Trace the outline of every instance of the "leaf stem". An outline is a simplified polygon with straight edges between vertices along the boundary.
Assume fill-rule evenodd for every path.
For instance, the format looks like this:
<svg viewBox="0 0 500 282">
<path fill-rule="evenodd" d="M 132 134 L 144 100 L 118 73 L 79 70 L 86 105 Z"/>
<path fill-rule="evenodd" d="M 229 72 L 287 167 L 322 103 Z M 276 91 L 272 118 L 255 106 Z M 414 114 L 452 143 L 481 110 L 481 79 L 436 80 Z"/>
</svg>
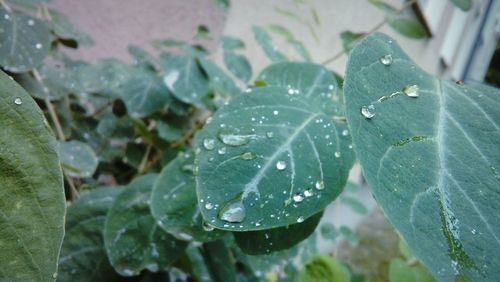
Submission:
<svg viewBox="0 0 500 282">
<path fill-rule="evenodd" d="M 0 4 L 7 12 L 12 13 L 12 9 L 6 4 L 4 0 L 0 0 Z"/>
<path fill-rule="evenodd" d="M 384 16 L 384 20 L 380 22 L 363 35 L 353 41 L 353 43 L 355 43 L 361 40 L 367 36 L 377 31 L 387 23 L 387 21 L 385 17 Z M 330 58 L 322 62 L 321 65 L 327 65 L 335 61 L 341 57 L 347 54 L 344 50 L 342 50 Z M 410 1 L 409 1 L 402 7 L 398 10 L 397 10 L 396 14 L 400 14 L 401 13 L 410 7 L 418 1 L 416 0 L 412 0 Z"/>
<path fill-rule="evenodd" d="M 151 145 L 153 144 L 148 144 L 146 151 L 144 155 L 138 168 L 138 174 L 140 175 L 144 173 L 146 171 L 147 167 L 148 160 L 153 146 Z"/>
<path fill-rule="evenodd" d="M 200 128 L 202 128 L 204 123 L 202 122 L 196 122 L 193 128 L 187 132 L 178 140 L 170 145 L 170 148 L 176 148 L 182 145 L 188 141 Z"/>
</svg>

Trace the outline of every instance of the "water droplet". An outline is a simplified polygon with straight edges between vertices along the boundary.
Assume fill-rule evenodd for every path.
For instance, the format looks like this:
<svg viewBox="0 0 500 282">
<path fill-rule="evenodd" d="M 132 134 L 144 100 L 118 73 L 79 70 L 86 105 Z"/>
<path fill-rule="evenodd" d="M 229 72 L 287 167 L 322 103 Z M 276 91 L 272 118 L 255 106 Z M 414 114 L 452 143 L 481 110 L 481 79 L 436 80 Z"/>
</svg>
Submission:
<svg viewBox="0 0 500 282">
<path fill-rule="evenodd" d="M 236 199 L 226 204 L 221 210 L 219 215 L 220 219 L 229 222 L 242 222 L 246 215 L 246 212 L 243 204 L 241 200 L 240 199 Z"/>
<path fill-rule="evenodd" d="M 304 192 L 304 196 L 307 197 L 309 197 L 313 196 L 314 193 L 312 189 L 306 189 Z"/>
<path fill-rule="evenodd" d="M 256 154 L 255 154 L 251 152 L 246 152 L 242 154 L 241 157 L 242 159 L 247 160 L 252 160 L 256 158 L 257 157 Z"/>
<path fill-rule="evenodd" d="M 336 151 L 334 154 L 334 155 L 336 158 L 340 158 L 341 154 L 340 152 Z"/>
<path fill-rule="evenodd" d="M 276 168 L 279 170 L 284 170 L 286 167 L 287 166 L 285 162 L 283 161 L 278 161 L 276 164 Z"/>
<path fill-rule="evenodd" d="M 353 147 L 353 145 L 351 144 L 347 147 L 350 149 L 354 148 Z"/>
<path fill-rule="evenodd" d="M 349 133 L 350 132 L 346 129 L 345 128 L 342 132 L 342 136 L 347 136 Z"/>
<path fill-rule="evenodd" d="M 299 192 L 300 193 L 296 193 L 293 197 L 293 201 L 298 203 L 303 201 L 304 200 L 304 196 Z"/>
<path fill-rule="evenodd" d="M 34 24 L 34 20 L 33 19 L 29 19 L 27 23 L 28 23 L 29 26 L 33 26 Z"/>
<path fill-rule="evenodd" d="M 205 209 L 210 210 L 211 210 L 215 207 L 214 206 L 212 203 L 208 202 L 205 204 Z"/>
<path fill-rule="evenodd" d="M 21 105 L 22 103 L 22 99 L 19 97 L 18 97 L 14 99 L 14 103 L 17 105 Z"/>
<path fill-rule="evenodd" d="M 293 95 L 294 94 L 294 90 L 290 88 L 288 91 L 289 96 L 290 95 Z"/>
<path fill-rule="evenodd" d="M 333 90 L 334 89 L 334 85 L 330 85 L 328 86 L 329 90 Z"/>
<path fill-rule="evenodd" d="M 210 138 L 205 138 L 203 141 L 203 147 L 208 150 L 213 150 L 215 147 L 215 140 Z"/>
<path fill-rule="evenodd" d="M 208 117 L 205 122 L 205 124 L 210 124 L 212 122 L 213 118 L 212 117 Z"/>
<path fill-rule="evenodd" d="M 41 43 L 37 43 L 36 45 L 35 43 L 35 48 L 37 49 L 41 49 L 42 48 L 42 44 Z"/>
<path fill-rule="evenodd" d="M 380 58 L 380 62 L 384 65 L 386 66 L 390 66 L 392 64 L 393 60 L 392 55 L 388 54 Z"/>
<path fill-rule="evenodd" d="M 419 96 L 418 90 L 419 90 L 418 86 L 416 85 L 408 85 L 404 87 L 402 91 L 409 97 L 415 98 Z"/>
<path fill-rule="evenodd" d="M 323 181 L 317 181 L 315 184 L 315 188 L 319 190 L 323 190 L 325 188 L 324 183 Z"/>
<path fill-rule="evenodd" d="M 204 221 L 203 220 L 202 226 L 204 231 L 205 231 L 209 232 L 214 230 L 214 226 L 213 226 L 208 223 Z"/>
<path fill-rule="evenodd" d="M 57 273 L 56 272 L 52 274 L 52 278 L 55 279 L 57 278 Z"/>
<path fill-rule="evenodd" d="M 256 139 L 257 135 L 238 135 L 234 134 L 220 133 L 218 136 L 219 138 L 224 144 L 232 146 L 239 146 L 244 145 L 250 142 L 250 140 Z"/>
<path fill-rule="evenodd" d="M 273 111 L 273 115 L 278 115 L 279 113 L 279 111 L 275 110 Z"/>
<path fill-rule="evenodd" d="M 370 119 L 375 116 L 375 107 L 373 105 L 369 105 L 367 106 L 363 106 L 361 109 L 361 113 L 366 119 Z"/>
<path fill-rule="evenodd" d="M 222 147 L 220 148 L 219 148 L 217 152 L 218 152 L 219 155 L 224 155 L 225 154 L 227 150 L 226 147 Z"/>
<path fill-rule="evenodd" d="M 299 216 L 301 217 L 297 218 L 297 222 L 300 223 L 304 222 L 304 217 L 303 216 Z"/>
<path fill-rule="evenodd" d="M 274 133 L 272 132 L 267 132 L 266 135 L 269 139 L 270 138 L 274 137 Z"/>
<path fill-rule="evenodd" d="M 471 232 L 474 236 L 475 235 L 477 231 L 474 229 L 472 229 Z"/>
<path fill-rule="evenodd" d="M 9 14 L 4 14 L 4 18 L 7 20 L 11 19 L 10 18 Z"/>
</svg>

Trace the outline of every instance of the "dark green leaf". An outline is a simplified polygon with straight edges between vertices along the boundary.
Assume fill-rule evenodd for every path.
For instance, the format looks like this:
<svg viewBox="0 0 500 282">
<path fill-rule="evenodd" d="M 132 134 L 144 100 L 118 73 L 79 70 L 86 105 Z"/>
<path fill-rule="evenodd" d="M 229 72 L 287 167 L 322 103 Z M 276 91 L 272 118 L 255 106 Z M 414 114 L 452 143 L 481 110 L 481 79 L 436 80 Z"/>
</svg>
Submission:
<svg viewBox="0 0 500 282">
<path fill-rule="evenodd" d="M 163 79 L 165 84 L 175 97 L 183 102 L 201 107 L 204 105 L 203 98 L 208 94 L 208 81 L 202 72 L 196 61 L 196 59 L 190 56 L 170 56 L 164 60 L 162 67 L 167 72 Z"/>
<path fill-rule="evenodd" d="M 245 43 L 240 39 L 235 37 L 229 36 L 222 36 L 221 41 L 222 48 L 225 50 L 231 50 L 240 49 L 245 47 Z"/>
<path fill-rule="evenodd" d="M 109 211 L 105 224 L 104 235 L 105 247 L 111 264 L 117 272 L 124 276 L 129 276 L 138 275 L 142 269 L 147 269 L 154 272 L 162 270 L 166 270 L 170 264 L 174 262 L 188 244 L 184 242 L 179 241 L 164 231 L 156 224 L 155 219 L 151 216 L 149 204 L 152 186 L 158 175 L 150 174 L 135 179 L 129 184 L 123 190 L 117 197 Z"/>
<path fill-rule="evenodd" d="M 45 23 L 37 19 L 18 12 L 8 12 L 0 7 L 0 66 L 9 71 L 18 73 L 28 71 L 36 67 L 42 63 L 49 53 L 51 38 L 50 32 Z"/>
<path fill-rule="evenodd" d="M 109 264 L 104 246 L 103 232 L 106 215 L 116 196 L 122 190 L 119 188 L 103 187 L 105 188 L 98 188 L 86 193 L 82 193 L 81 197 L 70 205 L 67 212 L 66 232 L 61 251 L 61 257 L 59 261 L 59 272 L 58 279 L 61 281 L 117 281 L 120 277 Z"/>
<path fill-rule="evenodd" d="M 330 72 L 318 66 L 295 63 L 282 63 L 276 70 L 289 70 L 276 72 L 272 69 L 263 72 L 262 76 L 267 82 L 277 86 L 255 88 L 249 93 L 235 97 L 229 103 L 218 110 L 211 121 L 197 136 L 195 142 L 199 150 L 196 157 L 197 179 L 197 194 L 200 202 L 213 204 L 214 208 L 201 210 L 204 218 L 219 229 L 241 231 L 260 230 L 284 226 L 300 222 L 320 211 L 337 196 L 345 184 L 348 172 L 353 162 L 353 151 L 348 148 L 350 141 L 345 124 L 331 118 L 335 108 L 331 93 L 335 93 L 335 80 Z M 312 71 L 297 72 L 300 66 Z M 289 85 L 289 88 L 277 85 Z"/>
<path fill-rule="evenodd" d="M 300 274 L 300 282 L 307 282 L 311 281 L 320 282 L 350 282 L 350 276 L 348 271 L 345 267 L 332 257 L 322 255 L 320 256 L 316 256 L 314 257 L 304 265 L 304 268 Z"/>
<path fill-rule="evenodd" d="M 91 147 L 85 143 L 78 141 L 71 141 L 67 142 L 59 142 L 59 152 L 61 160 L 61 164 L 66 174 L 72 177 L 91 177 L 94 173 L 97 167 L 98 161 L 97 157 L 95 153 Z"/>
<path fill-rule="evenodd" d="M 230 51 L 225 51 L 223 54 L 223 58 L 227 69 L 236 77 L 245 82 L 249 81 L 252 75 L 252 71 L 251 66 L 247 58 L 243 56 Z"/>
<path fill-rule="evenodd" d="M 202 39 L 212 39 L 212 37 L 210 33 L 210 31 L 206 25 L 199 25 L 197 28 L 197 32 L 195 36 L 195 38 Z"/>
<path fill-rule="evenodd" d="M 358 41 L 360 39 L 365 36 L 365 33 L 356 33 L 349 31 L 343 31 L 340 35 L 340 40 L 341 38 L 343 48 L 346 53 L 349 53 L 354 47 Z"/>
<path fill-rule="evenodd" d="M 375 6 L 383 11 L 388 15 L 394 15 L 398 13 L 398 10 L 394 7 L 391 5 L 379 0 L 369 0 L 369 2 Z"/>
<path fill-rule="evenodd" d="M 244 253 L 252 255 L 264 254 L 268 254 L 272 252 L 288 249 L 302 241 L 308 237 L 313 233 L 321 218 L 322 212 L 309 218 L 301 223 L 293 224 L 288 226 L 271 229 L 257 231 L 243 232 L 233 232 L 236 243 Z"/>
<path fill-rule="evenodd" d="M 69 19 L 63 14 L 53 10 L 49 11 L 51 17 L 52 29 L 55 34 L 60 38 L 67 39 L 74 39 L 80 44 L 84 46 L 90 46 L 94 45 L 93 39 L 87 34 L 83 32 L 73 25 Z"/>
<path fill-rule="evenodd" d="M 163 121 L 159 121 L 158 126 L 158 133 L 159 137 L 167 141 L 172 142 L 177 140 L 182 137 L 183 132 L 181 128 L 177 127 L 173 124 L 170 124 Z"/>
<path fill-rule="evenodd" d="M 387 23 L 396 31 L 401 34 L 410 38 L 420 39 L 427 37 L 427 33 L 424 26 L 420 22 L 416 20 L 404 18 L 394 17 L 390 16 L 386 18 Z"/>
<path fill-rule="evenodd" d="M 374 195 L 392 224 L 397 228 L 415 254 L 435 276 L 444 281 L 467 278 L 473 281 L 493 281 L 500 276 L 500 253 L 496 251 L 500 246 L 500 227 L 497 223 L 500 213 L 497 203 L 500 202 L 498 169 L 500 165 L 500 90 L 479 85 L 459 85 L 452 82 L 440 80 L 419 69 L 392 39 L 382 34 L 375 34 L 364 40 L 353 50 L 348 64 L 344 91 L 346 100 L 347 114 L 355 149 L 368 183 L 371 187 Z"/>
<path fill-rule="evenodd" d="M 202 253 L 205 260 L 206 265 L 210 273 L 213 282 L 236 282 L 236 270 L 233 262 L 231 258 L 231 254 L 229 249 L 226 245 L 223 240 L 218 240 L 211 242 L 205 243 L 203 246 Z"/>
<path fill-rule="evenodd" d="M 69 93 L 65 91 L 61 88 L 51 83 L 51 81 L 43 79 L 43 85 L 32 76 L 28 73 L 22 73 L 18 75 L 15 75 L 15 80 L 32 96 L 36 98 L 42 99 L 46 99 L 52 100 L 59 99 L 68 95 Z"/>
<path fill-rule="evenodd" d="M 0 280 L 7 281 L 53 281 L 56 274 L 58 258 L 64 232 L 64 226 L 65 205 L 62 175 L 57 154 L 57 146 L 53 135 L 48 127 L 42 112 L 27 93 L 4 73 L 0 71 L 0 215 L 0 263 L 1 267 Z"/>
<path fill-rule="evenodd" d="M 277 48 L 272 42 L 272 41 L 267 32 L 262 28 L 257 26 L 253 26 L 252 29 L 253 33 L 256 40 L 263 50 L 269 59 L 273 62 L 275 62 L 286 61 L 287 59 Z"/>
<path fill-rule="evenodd" d="M 204 222 L 197 204 L 195 185 L 195 179 L 193 175 L 193 165 L 194 157 L 192 152 L 181 153 L 163 169 L 154 185 L 151 197 L 151 213 L 161 228 L 180 239 L 188 239 L 193 238 L 198 241 L 210 241 L 221 237 L 224 233 L 212 227 Z"/>
<path fill-rule="evenodd" d="M 210 89 L 221 95 L 226 96 L 233 96 L 238 94 L 241 92 L 234 82 L 223 70 L 210 60 L 203 58 L 198 58 L 200 64 L 205 72 L 209 78 L 209 83 Z"/>
<path fill-rule="evenodd" d="M 128 114 L 135 118 L 141 118 L 150 115 L 159 110 L 167 108 L 171 100 L 171 97 L 169 91 L 160 78 L 153 72 L 145 70 L 136 70 L 130 79 L 123 83 L 119 89 L 120 96 L 126 106 Z"/>
<path fill-rule="evenodd" d="M 451 0 L 452 3 L 457 7 L 463 11 L 469 11 L 471 8 L 473 4 L 473 1 L 471 0 Z"/>
<path fill-rule="evenodd" d="M 191 263 L 192 271 L 194 278 L 199 282 L 212 282 L 209 271 L 201 253 L 201 249 L 199 248 L 194 246 L 194 244 L 191 244 L 187 247 L 186 252 L 187 256 L 188 256 Z"/>
</svg>

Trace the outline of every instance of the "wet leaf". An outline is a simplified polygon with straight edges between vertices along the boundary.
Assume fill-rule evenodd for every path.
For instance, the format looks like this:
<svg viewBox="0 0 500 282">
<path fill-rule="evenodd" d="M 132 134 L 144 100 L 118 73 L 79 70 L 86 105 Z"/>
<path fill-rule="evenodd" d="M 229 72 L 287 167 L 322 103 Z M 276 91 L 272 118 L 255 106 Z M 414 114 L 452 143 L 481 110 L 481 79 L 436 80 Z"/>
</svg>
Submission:
<svg viewBox="0 0 500 282">
<path fill-rule="evenodd" d="M 91 147 L 87 144 L 83 142 L 72 140 L 74 141 L 62 142 L 59 143 L 59 152 L 61 160 L 61 164 L 66 174 L 72 177 L 91 177 L 95 171 L 97 167 L 98 163 L 98 159 L 95 153 Z"/>
<path fill-rule="evenodd" d="M 46 122 L 42 112 L 30 96 L 16 83 L 0 70 L 0 200 L 0 263 L 1 267 L 0 280 L 9 281 L 53 281 L 57 268 L 57 262 L 64 233 L 65 202 L 62 176 L 57 153 L 57 145 L 54 137 Z"/>
<path fill-rule="evenodd" d="M 460 85 L 431 76 L 418 67 L 391 38 L 377 33 L 362 41 L 352 52 L 348 63 L 344 90 L 349 125 L 356 151 L 367 181 L 376 199 L 393 225 L 397 228 L 415 254 L 439 280 L 465 279 L 491 281 L 500 276 L 500 256 L 496 249 L 500 248 L 500 227 L 497 222 L 500 215 L 499 202 L 500 133 L 500 92 L 496 89 L 476 84 Z"/>
<path fill-rule="evenodd" d="M 236 77 L 241 80 L 245 82 L 249 81 L 252 75 L 252 69 L 250 64 L 246 57 L 243 56 L 230 51 L 225 51 L 223 54 L 223 58 L 227 69 Z"/>
</svg>

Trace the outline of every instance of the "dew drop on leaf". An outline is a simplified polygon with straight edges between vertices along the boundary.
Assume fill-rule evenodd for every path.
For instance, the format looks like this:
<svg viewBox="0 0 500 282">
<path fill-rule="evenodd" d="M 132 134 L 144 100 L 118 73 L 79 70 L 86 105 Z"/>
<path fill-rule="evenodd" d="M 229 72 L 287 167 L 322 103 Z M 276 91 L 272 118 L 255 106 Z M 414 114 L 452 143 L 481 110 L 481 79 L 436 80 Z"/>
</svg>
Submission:
<svg viewBox="0 0 500 282">
<path fill-rule="evenodd" d="M 214 227 L 208 223 L 204 221 L 203 220 L 202 226 L 204 231 L 205 231 L 209 232 L 214 230 Z"/>
<path fill-rule="evenodd" d="M 304 218 L 305 217 L 301 216 L 297 218 L 297 222 L 300 223 L 304 222 Z"/>
<path fill-rule="evenodd" d="M 266 135 L 269 139 L 270 138 L 274 137 L 274 133 L 270 131 L 266 133 Z"/>
<path fill-rule="evenodd" d="M 225 148 L 227 147 L 223 147 L 219 148 L 217 152 L 218 152 L 219 155 L 224 155 L 225 154 L 227 149 Z"/>
<path fill-rule="evenodd" d="M 232 134 L 220 133 L 218 136 L 221 141 L 222 142 L 227 145 L 234 146 L 241 146 L 246 144 L 250 142 L 250 140 L 255 139 L 257 135 L 240 135 Z"/>
<path fill-rule="evenodd" d="M 240 199 L 236 199 L 227 203 L 221 210 L 219 214 L 219 218 L 224 221 L 231 222 L 242 222 L 246 215 L 246 212 L 243 204 L 241 200 Z"/>
<path fill-rule="evenodd" d="M 203 141 L 203 147 L 208 150 L 213 150 L 215 147 L 215 140 L 211 138 L 205 138 Z"/>
<path fill-rule="evenodd" d="M 342 136 L 347 136 L 349 133 L 350 132 L 346 129 L 345 128 L 342 132 Z"/>
<path fill-rule="evenodd" d="M 304 192 L 304 196 L 306 197 L 310 197 L 314 195 L 312 194 L 314 194 L 312 189 L 306 189 Z"/>
<path fill-rule="evenodd" d="M 370 119 L 374 117 L 375 115 L 375 107 L 373 105 L 369 105 L 367 106 L 363 106 L 361 109 L 361 113 L 366 119 Z"/>
<path fill-rule="evenodd" d="M 392 55 L 388 54 L 380 58 L 380 62 L 384 65 L 386 66 L 390 66 L 392 64 L 393 60 Z"/>
<path fill-rule="evenodd" d="M 276 168 L 279 170 L 284 170 L 286 167 L 287 166 L 285 162 L 283 161 L 278 161 L 276 164 Z"/>
<path fill-rule="evenodd" d="M 418 90 L 419 90 L 418 86 L 416 85 L 408 85 L 404 87 L 402 91 L 409 97 L 415 98 L 419 96 Z"/>
<path fill-rule="evenodd" d="M 251 152 L 246 152 L 242 154 L 241 157 L 242 159 L 247 160 L 252 160 L 256 158 L 257 157 L 256 154 L 255 154 Z"/>
<path fill-rule="evenodd" d="M 37 43 L 36 45 L 35 43 L 35 48 L 37 49 L 41 49 L 42 48 L 42 44 L 41 43 Z"/>
<path fill-rule="evenodd" d="M 293 201 L 298 203 L 303 201 L 304 200 L 304 196 L 299 192 L 300 193 L 296 193 L 293 197 Z"/>
<path fill-rule="evenodd" d="M 14 99 L 14 103 L 17 105 L 21 105 L 22 103 L 22 99 L 18 97 Z"/>
<path fill-rule="evenodd" d="M 336 151 L 334 154 L 334 155 L 336 158 L 340 158 L 341 154 L 340 152 Z"/>
<path fill-rule="evenodd" d="M 205 209 L 209 210 L 213 209 L 214 205 L 211 203 L 209 202 L 205 204 Z"/>
<path fill-rule="evenodd" d="M 319 190 L 323 190 L 325 188 L 324 183 L 323 181 L 317 181 L 315 184 L 315 188 Z"/>
</svg>

